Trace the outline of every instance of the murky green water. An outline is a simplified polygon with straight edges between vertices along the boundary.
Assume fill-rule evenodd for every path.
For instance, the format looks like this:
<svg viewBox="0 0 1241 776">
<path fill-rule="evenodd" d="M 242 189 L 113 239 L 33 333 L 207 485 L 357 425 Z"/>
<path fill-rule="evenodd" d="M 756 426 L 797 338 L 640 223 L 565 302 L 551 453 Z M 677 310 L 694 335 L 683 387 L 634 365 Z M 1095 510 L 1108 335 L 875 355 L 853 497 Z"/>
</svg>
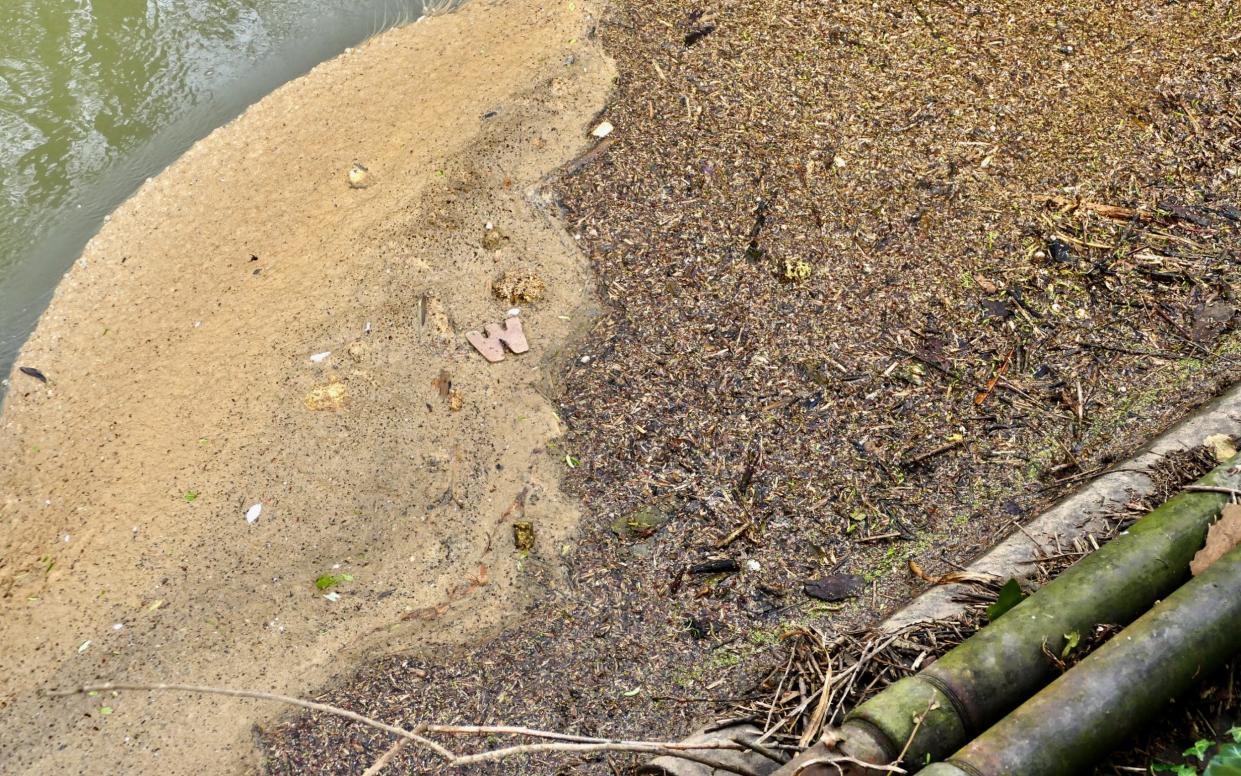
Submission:
<svg viewBox="0 0 1241 776">
<path fill-rule="evenodd" d="M 416 18 L 423 8 L 421 0 L 0 0 L 0 378 L 7 374 L 16 353 L 49 300 L 56 283 L 110 211 L 195 142 L 276 87 L 386 27 Z"/>
</svg>

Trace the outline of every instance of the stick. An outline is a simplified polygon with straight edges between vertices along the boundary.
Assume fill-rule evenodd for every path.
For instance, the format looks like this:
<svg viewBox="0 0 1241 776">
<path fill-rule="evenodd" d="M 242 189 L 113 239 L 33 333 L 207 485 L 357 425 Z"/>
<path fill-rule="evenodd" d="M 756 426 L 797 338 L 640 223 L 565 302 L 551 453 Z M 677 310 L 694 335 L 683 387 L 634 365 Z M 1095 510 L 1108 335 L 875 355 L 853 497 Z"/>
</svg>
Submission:
<svg viewBox="0 0 1241 776">
<path fill-rule="evenodd" d="M 1082 200 L 1052 195 L 1042 195 L 1034 198 L 1035 201 L 1051 203 L 1070 209 L 1082 209 L 1090 211 L 1106 218 L 1128 221 L 1135 219 L 1141 221 L 1156 221 L 1156 215 L 1149 211 L 1109 205 Z"/>
<path fill-rule="evenodd" d="M 409 740 L 401 737 L 378 759 L 369 767 L 363 772 L 362 776 L 378 776 L 386 768 Z"/>
<path fill-rule="evenodd" d="M 1231 488 L 1212 486 L 1188 485 L 1183 488 L 1184 491 L 1218 493 L 1233 496 L 1234 498 L 1241 497 L 1241 490 Z"/>
<path fill-rule="evenodd" d="M 814 765 L 831 765 L 836 768 L 838 772 L 843 773 L 843 769 L 839 767 L 838 763 L 854 764 L 866 769 L 882 771 L 899 774 L 904 774 L 908 772 L 898 766 L 869 763 L 855 758 L 842 755 L 832 755 L 824 757 L 811 759 L 799 765 L 798 769 L 793 776 L 799 776 L 804 773 L 807 768 Z"/>
<path fill-rule="evenodd" d="M 966 441 L 963 439 L 944 444 L 930 450 L 911 457 L 897 464 L 902 468 L 910 468 L 918 465 L 933 457 L 943 454 L 963 445 Z"/>
<path fill-rule="evenodd" d="M 182 684 L 150 684 L 104 683 L 63 690 L 48 691 L 49 697 L 66 697 L 84 693 L 122 690 L 145 691 L 171 691 L 209 694 L 274 701 L 339 716 L 387 732 L 429 748 L 453 766 L 498 760 L 513 755 L 544 751 L 588 752 L 599 751 L 622 751 L 647 753 L 690 760 L 744 776 L 759 776 L 753 772 L 737 766 L 729 766 L 690 754 L 686 750 L 742 750 L 747 748 L 732 740 L 689 744 L 678 742 L 653 742 L 600 739 L 512 726 L 468 726 L 419 724 L 411 731 L 338 707 L 274 693 Z M 480 753 L 461 756 L 418 733 L 434 731 L 443 734 L 510 734 L 558 740 L 563 743 L 516 745 Z M 400 749 L 394 746 L 366 771 L 373 776 L 389 763 Z"/>
<path fill-rule="evenodd" d="M 65 697 L 80 694 L 118 690 L 149 691 L 172 691 L 220 695 L 274 701 L 335 715 L 373 727 L 415 742 L 430 749 L 443 758 L 451 762 L 458 758 L 455 754 L 439 744 L 416 733 L 342 708 L 289 696 L 264 692 L 179 684 L 152 684 L 104 683 L 93 685 L 86 685 L 68 690 L 48 691 L 49 697 Z"/>
<path fill-rule="evenodd" d="M 688 745 L 679 743 L 675 745 L 631 741 L 610 743 L 554 743 L 517 745 L 475 754 L 460 756 L 451 760 L 450 765 L 456 767 L 499 760 L 514 755 L 542 752 L 578 752 L 615 751 L 636 752 L 685 759 L 742 776 L 760 776 L 755 772 L 743 766 L 725 764 L 688 753 L 685 749 L 742 749 L 740 745 L 730 741 Z"/>
<path fill-rule="evenodd" d="M 903 760 L 914 740 L 923 722 L 932 710 L 938 708 L 937 704 L 933 699 L 928 705 L 923 714 L 917 716 L 914 726 L 902 749 L 893 762 L 893 764 L 898 764 Z"/>
</svg>

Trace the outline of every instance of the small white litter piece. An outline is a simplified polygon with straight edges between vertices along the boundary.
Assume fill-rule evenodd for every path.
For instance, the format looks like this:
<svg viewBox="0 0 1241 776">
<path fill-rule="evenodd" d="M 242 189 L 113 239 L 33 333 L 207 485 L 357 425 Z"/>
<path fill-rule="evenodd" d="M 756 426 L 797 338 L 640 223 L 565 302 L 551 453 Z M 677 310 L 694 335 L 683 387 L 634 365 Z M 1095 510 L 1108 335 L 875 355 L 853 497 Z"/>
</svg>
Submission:
<svg viewBox="0 0 1241 776">
<path fill-rule="evenodd" d="M 609 122 L 605 121 L 598 125 L 592 130 L 591 135 L 601 139 L 607 137 L 614 129 L 613 125 Z"/>
<path fill-rule="evenodd" d="M 256 503 L 247 510 L 245 517 L 247 524 L 253 524 L 258 520 L 262 510 L 262 503 Z"/>
<path fill-rule="evenodd" d="M 322 352 L 313 354 L 309 357 L 311 362 L 316 363 L 321 363 L 327 359 L 331 355 L 331 351 L 326 351 Z"/>
<path fill-rule="evenodd" d="M 332 592 L 325 593 L 323 597 L 330 602 L 335 602 L 339 600 L 341 596 L 338 592 L 332 591 Z"/>
</svg>

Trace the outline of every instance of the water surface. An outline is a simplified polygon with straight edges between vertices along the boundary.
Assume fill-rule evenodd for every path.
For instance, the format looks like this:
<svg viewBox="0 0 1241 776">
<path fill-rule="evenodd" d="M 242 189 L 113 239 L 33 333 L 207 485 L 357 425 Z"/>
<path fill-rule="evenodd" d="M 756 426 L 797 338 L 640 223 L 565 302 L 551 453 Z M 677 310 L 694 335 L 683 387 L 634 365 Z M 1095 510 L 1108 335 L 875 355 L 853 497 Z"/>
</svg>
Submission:
<svg viewBox="0 0 1241 776">
<path fill-rule="evenodd" d="M 423 9 L 421 0 L 0 0 L 0 377 L 4 376 L 50 298 L 55 285 L 108 214 L 150 177 L 181 155 L 190 145 L 275 88 L 385 28 L 417 17 Z"/>
</svg>

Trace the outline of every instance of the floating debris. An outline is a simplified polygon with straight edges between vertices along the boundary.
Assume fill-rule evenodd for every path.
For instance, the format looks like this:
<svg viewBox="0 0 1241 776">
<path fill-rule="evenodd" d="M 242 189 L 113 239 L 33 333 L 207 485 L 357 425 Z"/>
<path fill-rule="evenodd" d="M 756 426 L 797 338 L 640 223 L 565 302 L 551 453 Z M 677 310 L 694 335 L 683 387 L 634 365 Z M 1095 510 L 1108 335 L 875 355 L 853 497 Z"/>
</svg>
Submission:
<svg viewBox="0 0 1241 776">
<path fill-rule="evenodd" d="M 702 575 L 724 573 L 734 573 L 739 571 L 740 567 L 736 560 L 729 558 L 724 559 L 714 559 L 697 564 L 688 569 L 690 574 Z"/>
<path fill-rule="evenodd" d="M 513 524 L 514 547 L 520 552 L 529 552 L 533 550 L 535 541 L 535 535 L 532 521 L 518 521 Z"/>
<path fill-rule="evenodd" d="M 303 402 L 307 409 L 314 411 L 338 411 L 348 405 L 348 395 L 344 384 L 337 379 L 334 379 L 327 384 L 315 387 L 304 397 Z"/>
<path fill-rule="evenodd" d="M 350 187 L 356 189 L 363 189 L 369 187 L 373 182 L 373 177 L 369 172 L 368 168 L 359 163 L 355 163 L 350 169 L 347 174 L 347 179 Z"/>
<path fill-rule="evenodd" d="M 482 246 L 485 250 L 492 251 L 498 251 L 509 238 L 507 234 L 489 222 L 485 226 L 482 241 Z"/>
<path fill-rule="evenodd" d="M 1214 452 L 1217 461 L 1221 463 L 1228 461 L 1237 454 L 1237 449 L 1231 436 L 1227 434 L 1222 433 L 1211 435 L 1203 439 L 1202 445 L 1210 449 Z"/>
<path fill-rule="evenodd" d="M 467 332 L 466 337 L 468 342 L 491 363 L 503 361 L 505 356 L 504 350 L 505 346 L 515 354 L 525 353 L 530 349 L 523 330 L 520 318 L 513 317 L 505 320 L 503 324 L 492 323 L 486 324 L 485 333 L 475 331 Z"/>
<path fill-rule="evenodd" d="M 804 584 L 804 591 L 809 597 L 828 602 L 840 601 L 857 595 L 865 581 L 861 576 L 850 574 L 832 574 Z"/>
<path fill-rule="evenodd" d="M 492 292 L 498 298 L 513 303 L 530 303 L 536 301 L 542 297 L 546 290 L 546 285 L 542 279 L 530 272 L 511 270 L 505 272 L 492 283 Z"/>
<path fill-rule="evenodd" d="M 34 378 L 45 384 L 49 381 L 47 378 L 39 369 L 31 367 L 22 366 L 18 368 L 21 373 Z"/>
<path fill-rule="evenodd" d="M 1224 507 L 1220 519 L 1209 528 L 1204 547 L 1196 553 L 1190 564 L 1191 574 L 1198 576 L 1217 560 L 1222 557 L 1241 542 L 1241 505 L 1230 504 Z"/>
<path fill-rule="evenodd" d="M 655 506 L 645 506 L 626 516 L 622 516 L 612 523 L 611 529 L 619 538 L 645 538 L 650 536 L 669 519 L 667 514 Z"/>
</svg>

